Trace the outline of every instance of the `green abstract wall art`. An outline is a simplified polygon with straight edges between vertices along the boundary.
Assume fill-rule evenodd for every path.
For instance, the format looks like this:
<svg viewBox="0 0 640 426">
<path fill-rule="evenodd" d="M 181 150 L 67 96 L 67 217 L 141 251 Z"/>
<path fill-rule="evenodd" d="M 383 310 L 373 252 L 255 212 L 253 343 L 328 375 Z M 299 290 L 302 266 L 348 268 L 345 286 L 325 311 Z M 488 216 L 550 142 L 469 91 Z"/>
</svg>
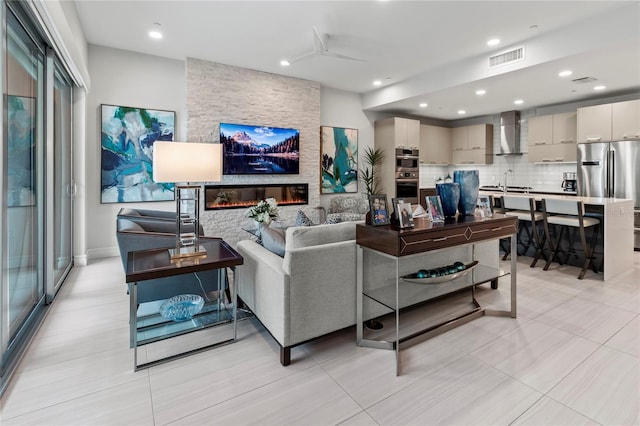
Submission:
<svg viewBox="0 0 640 426">
<path fill-rule="evenodd" d="M 354 129 L 325 126 L 321 126 L 321 194 L 336 193 L 356 193 L 358 190 L 358 130 Z"/>
</svg>

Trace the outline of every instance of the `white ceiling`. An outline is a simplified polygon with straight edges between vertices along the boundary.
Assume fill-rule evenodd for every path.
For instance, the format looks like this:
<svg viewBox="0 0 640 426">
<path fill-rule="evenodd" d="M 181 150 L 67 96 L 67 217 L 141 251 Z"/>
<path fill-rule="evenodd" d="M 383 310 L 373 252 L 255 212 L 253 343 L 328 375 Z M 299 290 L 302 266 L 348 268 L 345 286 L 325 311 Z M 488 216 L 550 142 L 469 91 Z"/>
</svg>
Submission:
<svg viewBox="0 0 640 426">
<path fill-rule="evenodd" d="M 88 43 L 181 60 L 190 57 L 320 82 L 324 86 L 363 94 L 363 109 L 422 116 L 445 120 L 459 119 L 458 109 L 466 109 L 468 118 L 516 109 L 524 109 L 640 91 L 640 1 L 193 1 L 143 0 L 139 1 L 75 0 L 76 7 Z M 323 56 L 310 56 L 283 69 L 279 63 L 282 58 L 293 59 L 313 50 L 313 26 L 328 37 L 326 45 L 330 52 L 360 58 L 362 62 Z M 525 47 L 525 60 L 489 70 L 488 57 L 517 46 Z M 588 76 L 596 77 L 608 89 L 595 93 L 592 84 L 575 84 L 569 80 Z M 146 32 L 159 22 L 165 37 L 159 41 L 150 39 Z M 574 71 L 572 77 L 561 79 L 556 75 L 565 67 Z M 501 38 L 500 46 L 488 47 L 486 41 L 493 37 Z M 474 94 L 479 87 L 488 91 L 481 99 Z M 371 82 L 380 78 L 384 85 L 376 89 Z M 512 104 L 517 97 L 525 100 L 521 106 Z M 420 102 L 428 102 L 428 108 L 417 108 Z"/>
</svg>

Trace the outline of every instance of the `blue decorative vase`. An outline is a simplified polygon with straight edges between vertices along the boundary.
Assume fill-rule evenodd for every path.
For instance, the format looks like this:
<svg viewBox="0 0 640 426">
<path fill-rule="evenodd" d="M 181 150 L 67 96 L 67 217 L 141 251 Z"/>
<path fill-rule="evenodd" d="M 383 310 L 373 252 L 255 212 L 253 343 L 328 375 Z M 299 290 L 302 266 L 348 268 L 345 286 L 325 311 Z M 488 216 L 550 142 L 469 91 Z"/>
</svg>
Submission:
<svg viewBox="0 0 640 426">
<path fill-rule="evenodd" d="M 474 215 L 476 204 L 479 192 L 479 170 L 460 170 L 458 171 L 454 171 L 453 180 L 460 185 L 460 198 L 458 208 L 461 215 Z"/>
<path fill-rule="evenodd" d="M 440 196 L 444 215 L 446 217 L 452 217 L 456 215 L 457 209 L 459 203 L 460 197 L 460 184 L 453 182 L 455 183 L 436 183 L 436 193 Z"/>
</svg>

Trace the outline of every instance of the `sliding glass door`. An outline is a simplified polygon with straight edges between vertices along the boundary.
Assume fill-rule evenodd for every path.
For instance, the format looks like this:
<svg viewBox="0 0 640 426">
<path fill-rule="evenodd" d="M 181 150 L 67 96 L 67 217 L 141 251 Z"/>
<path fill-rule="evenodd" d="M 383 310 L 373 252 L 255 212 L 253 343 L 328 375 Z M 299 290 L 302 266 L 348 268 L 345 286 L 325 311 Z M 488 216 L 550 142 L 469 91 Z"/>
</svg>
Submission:
<svg viewBox="0 0 640 426">
<path fill-rule="evenodd" d="M 36 309 L 44 300 L 44 231 L 44 195 L 43 186 L 44 156 L 44 54 L 42 46 L 38 45 L 13 13 L 7 9 L 6 24 L 6 49 L 4 73 L 5 77 L 3 144 L 3 177 L 2 272 L 2 313 L 1 346 L 3 354 L 10 353 L 14 342 L 18 339 L 20 332 Z"/>
</svg>

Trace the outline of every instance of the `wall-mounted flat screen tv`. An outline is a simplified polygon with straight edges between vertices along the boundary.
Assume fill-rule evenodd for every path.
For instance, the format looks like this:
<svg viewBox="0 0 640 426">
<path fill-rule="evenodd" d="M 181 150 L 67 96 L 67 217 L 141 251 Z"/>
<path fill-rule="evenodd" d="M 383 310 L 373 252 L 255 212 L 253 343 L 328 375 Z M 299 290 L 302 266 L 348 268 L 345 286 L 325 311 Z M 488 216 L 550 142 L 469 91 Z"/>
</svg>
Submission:
<svg viewBox="0 0 640 426">
<path fill-rule="evenodd" d="M 248 174 L 299 174 L 299 130 L 295 129 L 236 124 L 220 123 L 220 142 L 224 146 L 223 167 L 223 174 L 227 175 Z"/>
</svg>

